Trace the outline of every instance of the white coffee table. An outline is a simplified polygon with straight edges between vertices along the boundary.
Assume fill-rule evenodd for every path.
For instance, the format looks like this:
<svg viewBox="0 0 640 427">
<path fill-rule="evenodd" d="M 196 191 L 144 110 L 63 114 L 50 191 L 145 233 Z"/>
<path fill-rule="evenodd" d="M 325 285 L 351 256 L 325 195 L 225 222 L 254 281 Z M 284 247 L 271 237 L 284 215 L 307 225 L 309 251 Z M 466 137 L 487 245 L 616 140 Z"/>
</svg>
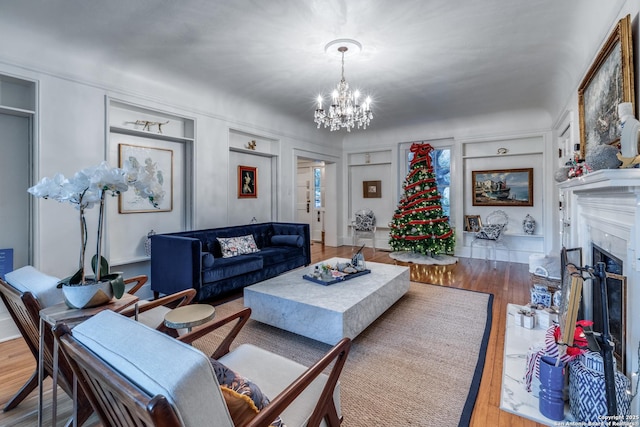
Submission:
<svg viewBox="0 0 640 427">
<path fill-rule="evenodd" d="M 244 305 L 252 309 L 251 319 L 333 345 L 345 337 L 354 338 L 359 334 L 409 290 L 409 268 L 395 265 L 367 262 L 366 266 L 371 273 L 342 282 L 326 286 L 303 279 L 302 275 L 311 273 L 317 263 L 244 288 Z M 333 258 L 322 262 L 334 265 L 338 262 L 349 262 L 342 258 Z"/>
</svg>

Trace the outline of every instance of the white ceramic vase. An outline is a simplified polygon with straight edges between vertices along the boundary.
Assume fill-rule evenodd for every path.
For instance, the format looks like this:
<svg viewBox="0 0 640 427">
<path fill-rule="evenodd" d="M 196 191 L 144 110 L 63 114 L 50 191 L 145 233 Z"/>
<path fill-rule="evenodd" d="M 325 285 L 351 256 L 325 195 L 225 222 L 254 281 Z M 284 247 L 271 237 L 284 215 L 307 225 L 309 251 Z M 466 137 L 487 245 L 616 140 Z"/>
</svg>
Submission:
<svg viewBox="0 0 640 427">
<path fill-rule="evenodd" d="M 94 307 L 106 304 L 110 302 L 114 296 L 114 294 L 111 281 L 104 281 L 97 283 L 87 283 L 83 285 L 70 285 L 66 284 L 62 286 L 62 289 L 65 301 L 68 307 L 77 309 Z"/>
</svg>

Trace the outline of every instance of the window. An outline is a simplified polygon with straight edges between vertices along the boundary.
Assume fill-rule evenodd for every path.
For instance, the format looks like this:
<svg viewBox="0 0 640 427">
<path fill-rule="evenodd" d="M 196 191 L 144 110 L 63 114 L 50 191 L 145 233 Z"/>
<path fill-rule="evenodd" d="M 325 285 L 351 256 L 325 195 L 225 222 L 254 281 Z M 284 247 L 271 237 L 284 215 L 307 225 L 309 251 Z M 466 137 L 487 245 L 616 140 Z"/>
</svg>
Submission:
<svg viewBox="0 0 640 427">
<path fill-rule="evenodd" d="M 451 148 L 447 146 L 438 147 L 431 144 L 434 148 L 431 155 L 433 170 L 436 177 L 436 184 L 441 195 L 441 204 L 445 215 L 451 218 L 451 207 L 450 203 L 451 197 Z M 405 149 L 400 151 L 405 153 L 406 159 L 406 163 L 403 165 L 404 169 L 400 171 L 401 175 L 399 178 L 400 187 L 404 181 L 410 168 L 410 164 L 414 154 L 409 150 L 411 143 L 400 146 Z M 401 188 L 399 194 L 402 196 L 403 192 Z M 427 140 L 425 143 L 429 143 Z"/>
<path fill-rule="evenodd" d="M 313 168 L 314 184 L 314 208 L 322 208 L 322 188 L 321 184 L 322 172 L 322 168 L 317 167 Z"/>
</svg>

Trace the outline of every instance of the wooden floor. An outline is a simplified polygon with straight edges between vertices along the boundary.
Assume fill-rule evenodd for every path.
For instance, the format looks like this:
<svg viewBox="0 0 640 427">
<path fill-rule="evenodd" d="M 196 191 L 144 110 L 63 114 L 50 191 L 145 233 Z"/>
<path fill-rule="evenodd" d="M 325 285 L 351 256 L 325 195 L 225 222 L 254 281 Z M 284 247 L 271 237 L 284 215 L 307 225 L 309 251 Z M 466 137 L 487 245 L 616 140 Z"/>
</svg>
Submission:
<svg viewBox="0 0 640 427">
<path fill-rule="evenodd" d="M 492 328 L 482 380 L 470 426 L 479 427 L 492 426 L 543 427 L 541 425 L 503 411 L 499 410 L 502 372 L 504 337 L 507 303 L 524 304 L 530 300 L 528 264 L 497 262 L 497 268 L 493 269 L 493 263 L 465 258 L 460 258 L 458 263 L 448 266 L 435 266 L 411 265 L 412 280 L 471 290 L 491 293 L 494 295 Z M 35 361 L 22 338 L 0 343 L 0 403 L 2 407 L 30 376 L 35 366 Z M 6 414 L 0 413 L 0 426 L 6 425 L 9 417 L 22 419 L 20 425 L 31 426 L 38 419 L 33 415 L 34 401 L 37 405 L 37 390 L 29 398 L 30 402 L 24 402 L 15 409 Z M 344 246 L 339 248 L 325 247 L 316 242 L 312 246 L 312 263 L 333 257 L 351 258 L 351 246 Z M 396 263 L 385 251 L 377 250 L 374 256 L 372 249 L 366 247 L 365 256 L 367 261 L 386 263 Z M 60 391 L 57 395 L 65 399 L 64 392 Z M 50 389 L 50 382 L 45 383 Z"/>
</svg>

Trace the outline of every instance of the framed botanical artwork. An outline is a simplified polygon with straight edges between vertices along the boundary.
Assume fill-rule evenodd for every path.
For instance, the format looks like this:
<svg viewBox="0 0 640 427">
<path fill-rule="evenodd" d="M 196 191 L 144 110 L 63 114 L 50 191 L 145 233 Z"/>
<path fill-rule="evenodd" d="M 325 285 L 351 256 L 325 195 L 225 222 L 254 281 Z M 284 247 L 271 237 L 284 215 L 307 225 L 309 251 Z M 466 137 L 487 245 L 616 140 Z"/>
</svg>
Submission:
<svg viewBox="0 0 640 427">
<path fill-rule="evenodd" d="M 257 167 L 238 165 L 238 177 L 237 181 L 238 189 L 238 198 L 257 198 L 257 190 L 258 186 L 257 177 Z"/>
<path fill-rule="evenodd" d="M 381 198 L 381 181 L 363 181 L 363 198 Z"/>
<path fill-rule="evenodd" d="M 472 171 L 472 177 L 473 191 L 472 198 L 474 206 L 533 206 L 533 168 L 526 168 L 522 169 L 510 169 L 494 170 Z"/>
<path fill-rule="evenodd" d="M 480 215 L 466 215 L 465 218 L 465 231 L 472 232 L 479 232 L 482 226 L 482 223 Z"/>
<path fill-rule="evenodd" d="M 119 167 L 123 167 L 126 161 L 130 161 L 134 167 L 142 167 L 146 176 L 138 178 L 147 183 L 153 192 L 153 202 L 155 206 L 149 203 L 149 194 L 144 194 L 133 186 L 119 195 L 119 213 L 126 214 L 130 213 L 163 212 L 173 211 L 173 150 L 124 144 L 119 144 Z"/>
<path fill-rule="evenodd" d="M 608 145 L 620 143 L 620 123 L 617 110 L 618 104 L 625 102 L 633 103 L 635 112 L 633 83 L 632 40 L 630 15 L 620 20 L 600 51 L 580 85 L 578 91 L 580 134 L 581 138 L 580 155 L 584 159 L 589 152 L 599 145 Z"/>
</svg>

